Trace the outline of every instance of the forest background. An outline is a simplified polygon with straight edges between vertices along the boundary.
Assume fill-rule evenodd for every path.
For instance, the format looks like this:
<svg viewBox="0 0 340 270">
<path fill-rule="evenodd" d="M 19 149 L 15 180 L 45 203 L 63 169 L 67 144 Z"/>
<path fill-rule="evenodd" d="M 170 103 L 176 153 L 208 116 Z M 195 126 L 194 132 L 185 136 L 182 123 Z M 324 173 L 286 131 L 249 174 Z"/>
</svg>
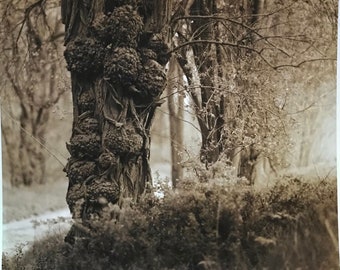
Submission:
<svg viewBox="0 0 340 270">
<path fill-rule="evenodd" d="M 245 20 L 240 23 L 216 14 L 209 14 L 217 24 L 212 46 L 204 46 L 205 22 L 196 29 L 189 29 L 190 16 L 198 16 L 188 1 L 182 1 L 183 9 L 177 21 L 182 23 L 173 38 L 172 51 L 176 52 L 177 59 L 171 58 L 167 66 L 167 87 L 162 96 L 165 103 L 158 108 L 151 133 L 151 167 L 160 180 L 166 176 L 173 187 L 186 178 L 196 178 L 214 182 L 222 181 L 231 182 L 242 179 L 260 187 L 275 184 L 277 178 L 283 178 L 289 175 L 327 179 L 336 175 L 335 127 L 336 95 L 336 67 L 337 1 L 275 1 L 271 3 L 259 1 L 262 16 L 241 16 L 249 11 L 245 2 L 217 1 L 221 10 L 225 9 Z M 63 170 L 70 156 L 64 144 L 71 138 L 72 118 L 71 79 L 63 56 L 64 46 L 64 28 L 62 24 L 59 3 L 52 1 L 23 2 L 3 1 L 1 7 L 3 25 L 1 29 L 2 70 L 1 91 L 3 161 L 4 222 L 29 216 L 33 214 L 66 206 L 65 197 L 67 186 Z M 224 48 L 223 57 L 215 58 L 220 45 Z M 225 35 L 229 35 L 227 44 L 213 44 L 224 39 Z M 219 69 L 205 70 L 209 65 L 222 67 Z M 219 117 L 223 117 L 223 129 L 219 125 Z M 219 104 L 222 99 L 226 102 L 224 107 Z M 183 64 L 182 58 L 186 58 L 187 62 Z M 246 28 L 251 24 L 253 29 Z"/>
<path fill-rule="evenodd" d="M 224 112 L 227 118 L 225 126 L 227 141 L 221 142 L 226 148 L 214 160 L 229 159 L 239 175 L 247 177 L 249 181 L 267 181 L 270 174 L 286 170 L 305 172 L 331 171 L 336 166 L 335 133 L 336 92 L 335 87 L 335 62 L 331 60 L 324 61 L 319 59 L 336 59 L 336 1 L 298 3 L 272 3 L 262 7 L 262 13 L 272 11 L 272 15 L 263 16 L 253 34 L 260 36 L 250 47 L 255 52 L 251 55 L 244 54 L 244 49 L 227 47 L 230 58 L 223 68 L 226 75 L 215 82 L 219 85 L 211 96 L 212 104 L 217 103 L 221 96 L 229 101 Z M 58 2 L 46 2 L 46 14 L 30 3 L 20 5 L 13 0 L 2 6 L 3 18 L 2 40 L 3 76 L 1 83 L 4 184 L 4 188 L 58 181 L 66 177 L 63 170 L 69 156 L 65 144 L 71 136 L 72 106 L 69 74 L 63 56 L 63 27 L 61 23 Z M 157 109 L 155 124 L 152 129 L 151 162 L 156 164 L 153 171 L 166 170 L 170 178 L 169 165 L 172 161 L 173 182 L 183 174 L 183 167 L 201 166 L 203 143 L 200 138 L 208 137 L 200 124 L 203 118 L 208 119 L 204 126 L 209 126 L 209 113 L 216 118 L 218 112 L 209 112 L 209 103 L 204 109 L 195 99 L 199 81 L 188 82 L 188 75 L 176 66 L 175 60 L 171 60 L 168 75 L 168 88 L 163 95 L 165 103 Z M 242 174 L 240 167 L 247 167 L 234 162 L 242 156 L 228 152 L 243 153 L 241 163 L 258 163 L 257 168 L 251 168 Z M 245 26 L 236 26 L 229 22 L 235 35 L 243 42 Z M 249 151 L 261 153 L 260 158 L 249 161 Z M 242 8 L 229 2 L 231 9 Z M 182 42 L 177 34 L 174 43 Z M 216 124 L 210 130 L 219 130 Z"/>
</svg>

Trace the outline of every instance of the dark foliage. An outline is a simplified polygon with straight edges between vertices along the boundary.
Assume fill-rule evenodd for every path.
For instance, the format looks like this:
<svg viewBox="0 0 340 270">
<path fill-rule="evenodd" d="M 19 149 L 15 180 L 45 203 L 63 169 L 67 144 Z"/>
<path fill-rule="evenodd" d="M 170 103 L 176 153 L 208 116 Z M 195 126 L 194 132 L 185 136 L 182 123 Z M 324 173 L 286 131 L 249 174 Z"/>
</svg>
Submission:
<svg viewBox="0 0 340 270">
<path fill-rule="evenodd" d="M 97 134 L 80 134 L 72 137 L 70 141 L 70 144 L 67 144 L 67 148 L 73 157 L 80 158 L 89 158 L 89 159 L 98 157 L 101 149 L 100 138 Z"/>
<path fill-rule="evenodd" d="M 141 1 L 139 0 L 106 0 L 105 3 L 105 9 L 107 13 L 111 13 L 115 8 L 120 7 L 125 5 L 129 5 L 135 8 L 139 5 Z"/>
<path fill-rule="evenodd" d="M 139 35 L 142 31 L 143 25 L 142 19 L 135 9 L 129 5 L 125 5 L 120 7 L 115 8 L 112 13 L 107 15 L 103 15 L 95 20 L 89 29 L 89 33 L 97 39 L 106 44 L 111 43 L 115 47 L 130 47 L 134 48 L 137 46 L 137 42 Z"/>
<path fill-rule="evenodd" d="M 97 74 L 101 72 L 103 67 L 103 60 L 105 56 L 105 48 L 98 42 L 93 39 L 89 38 L 76 38 L 75 40 L 68 43 L 66 49 L 64 53 L 65 59 L 67 63 L 67 70 L 80 74 Z"/>
<path fill-rule="evenodd" d="M 309 183 L 303 182 L 298 179 L 284 179 L 286 180 L 265 191 L 255 191 L 248 186 L 223 186 L 186 183 L 176 192 L 166 191 L 163 200 L 149 195 L 136 205 L 127 200 L 121 208 L 112 204 L 107 207 L 108 217 L 107 223 L 93 224 L 93 227 L 98 228 L 97 235 L 90 238 L 79 237 L 73 247 L 63 243 L 61 239 L 50 239 L 36 243 L 30 251 L 16 261 L 5 257 L 3 264 L 4 269 L 18 269 L 14 265 L 29 265 L 36 269 L 316 269 L 338 269 L 337 241 L 336 183 L 321 181 Z"/>
<path fill-rule="evenodd" d="M 104 74 L 105 77 L 110 79 L 114 82 L 119 82 L 127 86 L 134 84 L 136 80 L 138 75 L 139 61 L 139 57 L 136 50 L 130 48 L 126 48 L 116 47 L 107 59 L 105 63 Z"/>
<path fill-rule="evenodd" d="M 135 128 L 131 125 L 126 125 L 121 127 L 109 127 L 104 137 L 104 142 L 106 146 L 114 153 L 125 156 L 129 154 L 136 155 L 136 156 L 142 151 L 143 143 L 143 137 L 137 133 L 136 134 Z"/>
<path fill-rule="evenodd" d="M 89 177 L 96 174 L 96 166 L 95 162 L 87 161 L 80 161 L 72 160 L 74 161 L 70 161 L 67 168 L 65 168 L 67 175 L 72 183 L 81 183 L 83 182 Z"/>
</svg>

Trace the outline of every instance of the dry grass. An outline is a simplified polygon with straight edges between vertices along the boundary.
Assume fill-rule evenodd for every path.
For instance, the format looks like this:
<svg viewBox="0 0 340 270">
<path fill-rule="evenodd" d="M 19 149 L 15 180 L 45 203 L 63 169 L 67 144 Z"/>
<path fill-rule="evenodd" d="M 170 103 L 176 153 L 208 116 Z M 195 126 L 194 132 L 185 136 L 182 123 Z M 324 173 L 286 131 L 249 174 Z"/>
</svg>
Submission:
<svg viewBox="0 0 340 270">
<path fill-rule="evenodd" d="M 137 205 L 126 204 L 124 208 L 111 213 L 118 219 L 107 221 L 106 227 L 102 225 L 97 237 L 79 239 L 73 247 L 64 243 L 62 234 L 53 235 L 44 240 L 35 243 L 31 250 L 24 254 L 19 253 L 11 258 L 3 258 L 3 269 L 317 269 L 338 269 L 336 181 L 315 181 L 308 183 L 295 178 L 284 179 L 275 186 L 267 190 L 257 191 L 248 186 L 226 186 L 187 182 L 177 192 L 166 191 L 163 200 L 149 196 Z"/>
</svg>

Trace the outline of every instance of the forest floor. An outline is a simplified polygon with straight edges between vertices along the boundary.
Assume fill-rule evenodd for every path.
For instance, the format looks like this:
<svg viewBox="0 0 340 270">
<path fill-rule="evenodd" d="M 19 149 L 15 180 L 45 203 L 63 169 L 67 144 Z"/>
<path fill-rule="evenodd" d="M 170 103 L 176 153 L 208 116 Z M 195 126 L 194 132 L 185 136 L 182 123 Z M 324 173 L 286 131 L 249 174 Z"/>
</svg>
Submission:
<svg viewBox="0 0 340 270">
<path fill-rule="evenodd" d="M 53 220 L 58 217 L 62 217 L 66 220 L 71 218 L 66 202 L 65 197 L 68 185 L 66 179 L 39 185 L 34 185 L 30 187 L 17 187 L 3 186 L 3 224 L 2 228 L 3 236 L 2 246 L 4 252 L 12 254 L 19 245 L 28 247 L 27 244 L 41 237 L 51 230 L 55 231 L 68 226 L 65 222 L 58 221 L 58 228 Z"/>
<path fill-rule="evenodd" d="M 68 183 L 66 179 L 60 180 L 41 185 L 34 185 L 30 187 L 11 187 L 5 183 L 3 185 L 3 251 L 11 254 L 19 246 L 28 247 L 28 244 L 42 237 L 46 234 L 62 230 L 66 230 L 70 227 L 71 217 L 66 201 L 66 195 Z M 153 177 L 155 181 L 169 177 L 170 173 L 170 164 L 162 163 L 153 165 Z"/>
<path fill-rule="evenodd" d="M 29 187 L 15 187 L 3 186 L 3 223 L 5 224 L 11 222 L 20 220 L 31 217 L 37 216 L 43 213 L 51 211 L 55 211 L 60 209 L 67 208 L 66 199 L 66 195 L 68 183 L 67 183 L 66 179 L 53 182 L 43 185 L 36 185 Z"/>
<path fill-rule="evenodd" d="M 68 184 L 66 177 L 65 179 L 52 182 L 42 185 L 35 185 L 28 187 L 23 186 L 21 187 L 14 187 L 4 184 L 3 187 L 3 223 L 5 224 L 11 222 L 29 218 L 33 218 L 36 216 L 50 212 L 68 208 L 66 201 L 66 195 Z M 170 165 L 164 163 L 160 164 L 154 164 L 153 177 L 156 182 L 159 178 L 163 179 L 170 176 Z"/>
<path fill-rule="evenodd" d="M 188 265 L 212 265 L 208 269 L 283 269 L 283 265 L 290 269 L 338 269 L 338 258 L 336 190 L 336 178 L 332 176 L 296 177 L 292 175 L 283 178 L 268 188 L 257 189 L 244 183 L 236 185 L 190 181 L 183 181 L 181 189 L 174 192 L 166 189 L 161 200 L 149 197 L 133 207 L 128 205 L 116 214 L 121 215 L 119 224 L 114 219 L 94 238 L 81 240 L 72 248 L 63 241 L 72 221 L 67 208 L 63 211 L 56 211 L 40 216 L 4 224 L 4 232 L 3 269 L 9 270 L 24 269 L 179 269 L 188 269 Z"/>
<path fill-rule="evenodd" d="M 10 254 L 15 251 L 17 247 L 21 245 L 25 249 L 29 247 L 29 243 L 41 238 L 49 233 L 66 230 L 70 227 L 71 221 L 71 216 L 66 203 L 66 194 L 68 184 L 66 178 L 64 180 L 54 181 L 44 185 L 36 185 L 29 187 L 11 187 L 5 184 L 3 186 L 3 252 Z M 170 165 L 166 163 L 153 164 L 153 174 L 154 182 L 160 181 L 165 182 L 169 180 L 170 170 Z M 306 176 L 314 174 L 326 176 L 330 174 L 335 176 L 336 172 L 335 168 L 315 171 L 315 167 L 308 169 L 292 170 L 287 174 L 294 175 L 302 175 Z"/>
</svg>

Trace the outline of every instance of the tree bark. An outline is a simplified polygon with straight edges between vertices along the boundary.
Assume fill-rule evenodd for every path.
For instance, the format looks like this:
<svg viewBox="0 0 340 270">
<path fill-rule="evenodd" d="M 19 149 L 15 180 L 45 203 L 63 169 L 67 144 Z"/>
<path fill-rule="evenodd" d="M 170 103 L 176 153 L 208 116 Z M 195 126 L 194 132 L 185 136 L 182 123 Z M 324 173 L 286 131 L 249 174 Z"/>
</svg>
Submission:
<svg viewBox="0 0 340 270">
<path fill-rule="evenodd" d="M 136 202 L 152 183 L 149 161 L 150 151 L 150 130 L 156 107 L 160 105 L 159 97 L 163 91 L 166 79 L 163 69 L 168 60 L 165 40 L 169 33 L 162 27 L 170 21 L 172 1 L 150 1 L 141 3 L 133 0 L 117 1 L 83 1 L 64 1 L 62 3 L 62 19 L 66 27 L 65 43 L 66 47 L 65 56 L 72 79 L 73 111 L 74 118 L 71 139 L 67 147 L 71 155 L 65 170 L 69 179 L 69 186 L 67 194 L 67 203 L 77 224 L 76 228 L 85 228 L 82 233 L 95 232 L 96 221 L 104 220 L 114 204 L 122 204 L 124 198 L 131 198 Z M 76 230 L 71 230 L 66 240 L 70 242 L 74 241 Z"/>
</svg>

